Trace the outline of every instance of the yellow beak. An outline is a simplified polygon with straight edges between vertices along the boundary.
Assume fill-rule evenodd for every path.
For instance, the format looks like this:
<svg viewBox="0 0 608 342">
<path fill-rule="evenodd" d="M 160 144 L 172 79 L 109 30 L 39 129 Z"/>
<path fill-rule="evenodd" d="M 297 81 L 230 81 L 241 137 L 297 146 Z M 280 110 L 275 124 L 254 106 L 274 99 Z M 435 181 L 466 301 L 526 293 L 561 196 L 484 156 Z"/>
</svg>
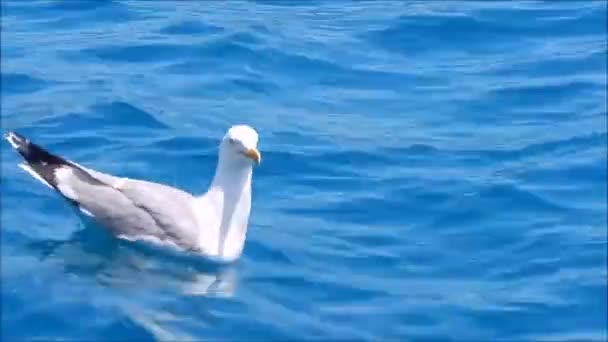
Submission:
<svg viewBox="0 0 608 342">
<path fill-rule="evenodd" d="M 253 160 L 258 165 L 260 164 L 261 160 L 261 156 L 259 151 L 255 148 L 252 148 L 243 153 L 245 154 L 244 155 Z"/>
</svg>

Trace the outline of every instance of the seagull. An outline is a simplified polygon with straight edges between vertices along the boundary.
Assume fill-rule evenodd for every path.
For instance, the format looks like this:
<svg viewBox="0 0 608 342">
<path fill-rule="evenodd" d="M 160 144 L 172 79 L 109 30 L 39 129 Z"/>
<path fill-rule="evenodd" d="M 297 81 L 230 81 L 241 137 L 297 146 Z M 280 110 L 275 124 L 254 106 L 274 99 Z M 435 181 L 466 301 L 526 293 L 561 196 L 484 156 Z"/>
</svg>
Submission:
<svg viewBox="0 0 608 342">
<path fill-rule="evenodd" d="M 258 150 L 258 134 L 252 127 L 245 125 L 235 125 L 230 128 L 220 142 L 215 174 L 207 191 L 200 196 L 166 185 L 149 181 L 115 176 L 88 168 L 50 152 L 11 130 L 3 136 L 25 160 L 18 166 L 32 176 L 58 193 L 83 213 L 107 229 L 118 238 L 172 247 L 184 251 L 190 251 L 218 261 L 233 262 L 241 256 L 245 242 L 251 207 L 251 188 L 253 167 L 260 164 L 261 156 Z"/>
</svg>

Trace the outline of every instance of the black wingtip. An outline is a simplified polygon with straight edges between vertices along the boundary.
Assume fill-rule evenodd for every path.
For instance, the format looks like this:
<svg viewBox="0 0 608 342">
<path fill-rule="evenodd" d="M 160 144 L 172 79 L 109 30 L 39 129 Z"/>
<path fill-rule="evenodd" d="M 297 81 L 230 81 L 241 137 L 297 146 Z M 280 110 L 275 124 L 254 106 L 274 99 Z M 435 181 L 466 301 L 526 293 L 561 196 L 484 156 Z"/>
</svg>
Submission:
<svg viewBox="0 0 608 342">
<path fill-rule="evenodd" d="M 36 145 L 26 138 L 12 131 L 9 131 L 4 135 L 6 139 L 12 146 L 28 163 L 33 164 L 42 163 L 43 165 L 48 164 L 62 165 L 69 164 L 67 161 L 60 157 L 52 154 L 40 146 Z"/>
</svg>

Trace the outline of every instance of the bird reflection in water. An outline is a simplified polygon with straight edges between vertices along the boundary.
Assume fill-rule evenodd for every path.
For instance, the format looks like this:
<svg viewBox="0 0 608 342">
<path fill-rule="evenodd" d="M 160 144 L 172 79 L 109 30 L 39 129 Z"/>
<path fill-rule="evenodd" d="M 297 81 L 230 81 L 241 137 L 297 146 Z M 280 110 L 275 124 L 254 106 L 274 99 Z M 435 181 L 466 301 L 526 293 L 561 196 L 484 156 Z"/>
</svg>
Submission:
<svg viewBox="0 0 608 342">
<path fill-rule="evenodd" d="M 108 233 L 86 223 L 84 229 L 76 231 L 66 240 L 49 240 L 29 243 L 31 250 L 37 251 L 39 259 L 47 263 L 57 264 L 64 269 L 65 273 L 93 279 L 104 286 L 119 287 L 135 287 L 139 288 L 152 287 L 157 290 L 161 287 L 189 296 L 232 297 L 236 291 L 237 277 L 236 266 L 218 264 L 196 255 L 175 251 L 143 243 L 124 241 L 113 237 Z"/>
</svg>

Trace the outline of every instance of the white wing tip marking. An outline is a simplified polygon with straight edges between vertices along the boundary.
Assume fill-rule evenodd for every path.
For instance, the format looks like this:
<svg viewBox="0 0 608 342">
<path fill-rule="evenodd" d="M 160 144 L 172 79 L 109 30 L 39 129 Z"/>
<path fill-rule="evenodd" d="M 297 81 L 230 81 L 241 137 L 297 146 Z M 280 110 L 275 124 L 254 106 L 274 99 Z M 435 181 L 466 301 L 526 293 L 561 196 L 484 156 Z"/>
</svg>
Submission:
<svg viewBox="0 0 608 342">
<path fill-rule="evenodd" d="M 70 185 L 70 181 L 69 177 L 73 176 L 72 170 L 68 167 L 59 167 L 54 171 L 58 190 L 67 197 L 75 201 L 78 201 L 78 196 Z"/>
<path fill-rule="evenodd" d="M 17 165 L 19 166 L 19 167 L 28 173 L 33 177 L 41 182 L 50 188 L 53 189 L 53 187 L 45 180 L 32 169 L 28 164 L 24 163 L 21 163 Z"/>
<path fill-rule="evenodd" d="M 176 243 L 170 240 L 162 240 L 156 236 L 150 235 L 131 235 L 131 236 L 124 234 L 120 234 L 115 237 L 132 242 L 136 242 L 140 241 L 141 242 L 148 243 L 159 246 L 170 247 L 178 250 L 182 250 Z"/>
<path fill-rule="evenodd" d="M 137 240 L 133 238 L 123 234 L 119 234 L 118 236 L 117 234 L 117 238 L 129 241 L 135 241 Z"/>
<path fill-rule="evenodd" d="M 16 142 L 17 138 L 13 132 L 9 132 L 5 134 L 5 139 L 10 143 L 12 147 L 16 149 L 19 148 L 19 144 Z"/>
<path fill-rule="evenodd" d="M 94 217 L 94 215 L 89 211 L 81 206 L 79 206 L 79 210 L 84 214 L 90 217 Z"/>
<path fill-rule="evenodd" d="M 117 190 L 121 190 L 125 184 L 127 180 L 127 178 L 121 178 L 115 182 L 112 186 L 113 188 Z"/>
</svg>

